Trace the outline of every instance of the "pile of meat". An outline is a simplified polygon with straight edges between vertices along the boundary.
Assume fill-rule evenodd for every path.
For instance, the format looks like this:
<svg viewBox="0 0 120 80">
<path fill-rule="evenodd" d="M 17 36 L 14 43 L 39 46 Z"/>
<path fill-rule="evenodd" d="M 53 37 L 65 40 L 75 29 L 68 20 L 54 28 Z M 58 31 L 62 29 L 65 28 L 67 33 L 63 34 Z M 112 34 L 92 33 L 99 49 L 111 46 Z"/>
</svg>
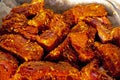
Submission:
<svg viewBox="0 0 120 80">
<path fill-rule="evenodd" d="M 99 4 L 78 5 L 60 14 L 56 13 L 49 9 L 44 8 L 44 0 L 34 0 L 28 4 L 26 3 L 20 6 L 13 8 L 7 16 L 3 18 L 2 27 L 0 30 L 0 80 L 119 80 L 120 76 L 120 27 L 112 27 L 111 23 L 107 17 L 108 15 L 106 10 L 104 6 Z"/>
</svg>

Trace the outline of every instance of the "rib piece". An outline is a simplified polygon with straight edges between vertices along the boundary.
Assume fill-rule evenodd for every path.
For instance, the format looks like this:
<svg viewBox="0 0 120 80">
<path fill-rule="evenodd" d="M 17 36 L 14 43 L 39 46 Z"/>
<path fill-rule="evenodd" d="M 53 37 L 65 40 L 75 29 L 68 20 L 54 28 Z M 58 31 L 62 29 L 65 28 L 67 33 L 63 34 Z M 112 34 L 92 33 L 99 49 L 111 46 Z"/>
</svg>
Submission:
<svg viewBox="0 0 120 80">
<path fill-rule="evenodd" d="M 58 35 L 55 35 L 57 34 L 53 31 L 51 30 L 47 30 L 39 36 L 38 35 L 36 39 L 39 44 L 47 51 L 49 51 L 55 48 L 59 43 L 59 39 Z"/>
<path fill-rule="evenodd" d="M 9 32 L 15 31 L 16 32 L 18 31 L 15 29 L 20 28 L 21 28 L 21 27 L 26 25 L 27 21 L 27 18 L 22 14 L 13 13 L 9 13 L 3 20 L 2 27 L 3 29 Z"/>
<path fill-rule="evenodd" d="M 62 43 L 48 54 L 45 58 L 45 60 L 54 61 L 67 61 L 71 63 L 72 64 L 73 64 L 77 63 L 77 58 L 78 60 L 76 53 L 71 47 L 70 42 L 68 38 L 66 38 Z"/>
<path fill-rule="evenodd" d="M 116 27 L 112 29 L 111 34 L 113 38 L 112 40 L 114 44 L 118 46 L 119 48 L 120 46 L 120 27 Z"/>
<path fill-rule="evenodd" d="M 38 1 L 33 0 L 30 4 L 27 4 L 27 3 L 16 7 L 11 10 L 12 13 L 16 13 L 25 15 L 27 18 L 32 17 L 30 16 L 34 16 L 42 10 L 43 10 L 44 4 L 44 0 L 36 0 Z"/>
<path fill-rule="evenodd" d="M 8 33 L 13 33 L 20 34 L 26 38 L 32 40 L 36 40 L 35 36 L 36 37 L 37 34 L 38 36 L 39 28 L 38 27 L 30 25 L 27 24 L 28 19 L 23 15 L 21 14 L 13 13 L 9 13 L 11 14 L 7 15 L 3 21 L 2 25 L 2 29 L 1 29 L 4 33 L 1 34 Z"/>
<path fill-rule="evenodd" d="M 41 33 L 45 30 L 50 29 L 49 23 L 50 23 L 54 13 L 52 10 L 48 9 L 44 9 L 44 10 L 40 12 L 34 17 L 30 20 L 29 19 L 28 24 L 33 26 L 38 27 L 40 33 L 41 31 Z"/>
<path fill-rule="evenodd" d="M 45 62 L 39 61 L 35 61 L 37 62 L 32 61 L 30 62 L 26 62 L 21 65 L 20 66 L 15 75 L 13 80 L 80 80 L 80 78 L 79 71 L 75 68 L 73 67 L 69 64 L 65 62 L 54 63 L 50 62 L 47 62 L 43 61 Z"/>
<path fill-rule="evenodd" d="M 89 26 L 83 22 L 82 21 L 80 22 L 74 27 L 73 28 L 70 34 L 69 35 L 69 39 L 70 37 L 71 44 L 75 50 L 78 54 L 79 60 L 83 62 L 87 62 L 91 60 L 94 56 L 94 51 L 93 53 L 92 47 L 93 45 L 96 32 L 96 29 L 90 26 Z"/>
<path fill-rule="evenodd" d="M 85 21 L 86 22 L 89 24 L 90 24 L 97 29 L 98 33 L 98 35 L 103 43 L 111 41 L 113 37 L 111 35 L 111 30 L 109 29 L 112 29 L 112 25 L 110 25 L 110 23 L 108 21 L 104 20 L 101 18 L 86 18 Z M 106 17 L 106 19 L 107 19 L 107 18 Z M 104 24 L 105 23 L 107 24 Z"/>
<path fill-rule="evenodd" d="M 2 28 L 4 32 L 15 33 L 20 34 L 29 39 L 34 40 L 36 39 L 34 39 L 36 34 L 37 36 L 39 32 L 39 26 L 30 25 L 28 24 L 28 20 L 30 20 L 37 15 L 44 11 L 45 12 L 43 9 L 44 4 L 44 0 L 34 0 L 29 4 L 24 4 L 17 7 L 13 8 L 9 14 L 4 18 L 3 19 Z"/>
<path fill-rule="evenodd" d="M 26 61 L 33 60 L 40 60 L 42 58 L 43 52 L 43 48 L 35 42 L 30 42 L 30 40 L 28 40 L 19 35 L 15 34 L 17 35 L 13 34 L 8 34 L 10 35 L 6 34 L 4 36 L 3 34 L 0 38 L 0 47 L 4 48 L 2 49 L 6 49 L 6 50 L 11 52 L 21 58 Z"/>
<path fill-rule="evenodd" d="M 73 25 L 77 23 L 78 23 L 79 19 L 81 20 L 85 18 L 86 17 L 93 17 L 102 16 L 106 16 L 107 15 L 107 11 L 106 11 L 104 6 L 99 4 L 90 4 L 86 5 L 85 6 L 83 5 L 78 5 L 74 7 L 73 8 L 68 10 L 63 13 L 63 14 L 65 18 L 65 20 L 68 24 Z"/>
<path fill-rule="evenodd" d="M 106 19 L 108 18 L 103 17 L 105 18 L 86 18 L 84 21 L 88 23 L 89 24 L 90 24 L 97 29 L 98 33 L 99 36 L 102 42 L 103 43 L 112 42 L 113 43 L 119 47 L 120 47 L 120 36 L 119 38 L 120 34 L 120 27 L 112 27 L 111 22 L 110 24 L 108 20 Z"/>
<path fill-rule="evenodd" d="M 59 14 L 54 14 L 54 15 L 51 21 L 49 27 L 50 25 L 50 29 L 54 31 L 60 38 L 61 39 L 65 37 L 66 37 L 67 33 L 68 34 L 70 26 L 64 22 L 63 16 Z"/>
<path fill-rule="evenodd" d="M 12 78 L 16 71 L 18 67 L 18 62 L 14 57 L 9 54 L 11 53 L 0 51 L 0 80 L 10 80 L 8 79 Z"/>
<path fill-rule="evenodd" d="M 109 74 L 115 77 L 119 77 L 120 75 L 120 48 L 114 45 L 109 43 L 103 44 L 96 42 L 95 45 L 96 49 L 99 51 L 98 55 L 99 55 L 102 61 L 103 65 L 103 66 L 107 71 L 108 69 Z"/>
<path fill-rule="evenodd" d="M 40 34 L 38 38 L 37 36 L 37 42 L 44 47 L 46 51 L 50 51 L 55 48 L 58 44 L 61 44 L 59 43 L 63 41 L 63 40 L 67 35 L 69 31 L 69 26 L 65 23 L 64 23 L 62 15 L 57 14 L 55 15 L 54 16 L 50 23 L 50 29 L 45 31 L 41 34 Z"/>
<path fill-rule="evenodd" d="M 114 79 L 105 73 L 107 72 L 103 69 L 104 70 L 100 69 L 98 60 L 94 60 L 88 64 L 84 67 L 82 68 L 81 73 L 81 80 L 114 80 Z"/>
</svg>

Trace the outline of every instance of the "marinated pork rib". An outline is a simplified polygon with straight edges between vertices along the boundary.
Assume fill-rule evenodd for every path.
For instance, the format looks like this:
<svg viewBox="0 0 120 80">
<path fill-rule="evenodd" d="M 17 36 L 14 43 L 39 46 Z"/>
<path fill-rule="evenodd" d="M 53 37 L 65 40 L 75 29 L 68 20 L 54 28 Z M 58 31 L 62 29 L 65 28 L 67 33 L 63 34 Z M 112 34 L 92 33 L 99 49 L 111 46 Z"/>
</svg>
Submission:
<svg viewBox="0 0 120 80">
<path fill-rule="evenodd" d="M 48 54 L 45 58 L 45 60 L 54 61 L 67 61 L 72 64 L 78 63 L 77 62 L 77 58 L 78 60 L 77 55 L 77 54 L 71 47 L 70 42 L 68 38 L 66 38 L 62 43 Z"/>
<path fill-rule="evenodd" d="M 114 44 L 118 46 L 119 48 L 120 46 L 120 27 L 116 27 L 112 29 L 111 34 L 113 38 L 112 40 Z"/>
<path fill-rule="evenodd" d="M 86 17 L 95 17 L 99 16 L 100 17 L 108 15 L 107 14 L 107 13 L 104 6 L 99 4 L 89 4 L 87 5 L 83 6 L 85 5 L 80 5 L 76 6 L 71 9 L 68 10 L 63 13 L 63 14 L 65 18 L 65 20 L 68 24 L 73 25 L 77 23 L 78 23 L 79 19 L 81 20 L 85 18 Z"/>
<path fill-rule="evenodd" d="M 28 39 L 35 40 L 35 35 L 37 35 L 39 31 L 38 29 L 39 28 L 31 25 L 28 25 L 27 22 L 28 20 L 23 14 L 11 13 L 5 17 L 2 24 L 2 28 L 3 32 L 10 33 L 15 33 L 23 35 L 24 37 Z"/>
<path fill-rule="evenodd" d="M 83 22 L 82 21 L 80 22 L 74 27 L 73 28 L 69 35 L 69 36 L 71 43 L 71 44 L 75 50 L 78 54 L 79 60 L 83 62 L 85 62 L 89 61 L 94 58 L 94 53 L 92 49 L 92 47 L 93 45 L 96 32 L 96 29 L 90 26 L 89 26 Z"/>
<path fill-rule="evenodd" d="M 22 26 L 26 25 L 27 21 L 27 19 L 23 14 L 11 13 L 9 14 L 3 19 L 2 28 L 7 31 L 10 32 L 15 31 L 13 32 L 17 32 L 18 27 L 19 28 L 22 28 Z"/>
<path fill-rule="evenodd" d="M 15 13 L 22 14 L 26 16 L 28 18 L 32 16 L 34 16 L 42 10 L 43 10 L 44 4 L 44 0 L 31 0 L 33 1 L 29 4 L 27 4 L 27 3 L 20 6 L 16 7 L 11 10 L 11 13 Z"/>
<path fill-rule="evenodd" d="M 13 8 L 9 14 L 4 18 L 3 19 L 2 27 L 5 29 L 9 30 L 7 31 L 12 31 L 12 30 L 16 32 L 18 31 L 19 32 L 17 29 L 17 28 L 21 28 L 22 26 L 22 28 L 27 25 L 26 22 L 27 24 L 27 19 L 31 18 L 38 14 L 41 10 L 42 9 L 43 11 L 44 0 L 36 0 L 38 1 L 32 0 L 34 1 L 30 4 L 26 4 Z"/>
<path fill-rule="evenodd" d="M 81 78 L 80 76 L 81 80 L 113 80 L 115 79 L 111 79 L 113 78 L 107 75 L 105 70 L 103 69 L 104 70 L 100 69 L 99 65 L 99 61 L 98 60 L 94 60 L 92 61 L 84 67 L 82 68 L 81 73 Z"/>
<path fill-rule="evenodd" d="M 25 61 L 34 60 L 40 60 L 42 58 L 43 52 L 43 48 L 35 42 L 30 42 L 30 40 L 28 40 L 19 35 L 11 34 L 7 35 L 9 34 L 4 34 L 6 35 L 2 35 L 0 38 L 0 47 L 1 47 L 6 50 L 13 53 L 14 54 L 21 58 Z"/>
<path fill-rule="evenodd" d="M 10 80 L 8 79 L 12 78 L 16 71 L 18 67 L 18 63 L 16 59 L 12 56 L 9 54 L 11 53 L 0 51 L 0 80 Z"/>
<path fill-rule="evenodd" d="M 75 68 L 73 67 L 69 64 L 65 62 L 54 63 L 50 62 L 47 62 L 43 61 L 45 62 L 39 61 L 40 62 L 36 61 L 37 62 L 32 61 L 30 62 L 26 62 L 20 65 L 20 66 L 15 75 L 13 80 L 80 80 L 80 75 L 79 71 Z"/>
<path fill-rule="evenodd" d="M 41 36 L 37 37 L 37 42 L 41 45 L 43 46 L 41 47 L 44 47 L 46 51 L 50 51 L 56 47 L 67 35 L 69 31 L 69 26 L 65 23 L 64 23 L 62 15 L 57 14 L 55 15 L 54 16 L 50 23 L 50 29 L 45 31 L 41 34 L 39 35 Z"/>
<path fill-rule="evenodd" d="M 32 25 L 33 26 L 38 27 L 40 33 L 41 31 L 41 33 L 45 30 L 50 29 L 49 23 L 50 23 L 52 18 L 54 14 L 55 13 L 51 10 L 49 9 L 45 9 L 41 11 L 37 14 L 37 15 L 28 21 L 28 25 Z"/>
<path fill-rule="evenodd" d="M 103 66 L 107 71 L 108 69 L 109 74 L 116 77 L 120 77 L 120 48 L 119 48 L 114 45 L 109 43 L 103 44 L 96 42 L 95 45 L 96 49 L 99 51 L 98 55 L 99 55 L 102 61 L 103 65 Z"/>
<path fill-rule="evenodd" d="M 98 34 L 100 38 L 103 43 L 111 41 L 112 42 L 118 46 L 120 47 L 120 36 L 119 38 L 120 34 L 120 28 L 118 27 L 113 27 L 109 25 L 106 25 L 101 22 L 105 22 L 105 20 L 103 21 L 102 18 L 86 18 L 85 21 L 90 24 L 94 27 L 96 27 L 96 28 L 98 32 Z M 108 22 L 107 24 L 109 24 Z"/>
</svg>

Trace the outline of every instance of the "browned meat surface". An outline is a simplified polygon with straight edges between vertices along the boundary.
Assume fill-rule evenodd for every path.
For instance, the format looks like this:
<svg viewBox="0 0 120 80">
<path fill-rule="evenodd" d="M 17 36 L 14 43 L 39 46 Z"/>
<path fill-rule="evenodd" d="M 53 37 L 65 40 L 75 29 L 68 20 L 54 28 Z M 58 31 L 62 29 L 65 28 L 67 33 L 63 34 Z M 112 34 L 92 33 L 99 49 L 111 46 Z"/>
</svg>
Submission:
<svg viewBox="0 0 120 80">
<path fill-rule="evenodd" d="M 110 35 L 110 30 L 109 29 L 111 29 L 112 27 L 110 27 L 109 23 L 107 23 L 107 21 L 106 21 L 106 24 L 102 23 L 105 22 L 102 18 L 87 18 L 85 19 L 86 22 L 92 25 L 92 26 L 95 27 L 97 30 L 98 31 L 98 34 L 101 40 L 104 43 L 104 42 L 110 41 L 112 39 L 112 36 Z M 108 24 L 108 25 L 107 25 Z"/>
<path fill-rule="evenodd" d="M 112 29 L 111 34 L 113 38 L 112 40 L 114 44 L 118 46 L 119 48 L 120 46 L 120 27 L 116 27 Z"/>
<path fill-rule="evenodd" d="M 112 42 L 119 47 L 120 47 L 120 36 L 119 38 L 120 34 L 120 28 L 118 27 L 111 27 L 113 26 L 109 24 L 111 23 L 104 17 L 102 18 L 86 18 L 85 21 L 90 24 L 94 27 L 96 27 L 96 28 L 98 32 L 98 34 L 100 38 L 103 43 L 111 41 Z"/>
<path fill-rule="evenodd" d="M 9 34 L 10 35 L 4 34 L 6 35 L 2 35 L 0 38 L 0 47 L 4 48 L 2 49 L 6 49 L 6 50 L 11 52 L 21 58 L 26 61 L 33 60 L 40 60 L 42 58 L 43 52 L 43 48 L 35 42 L 30 42 L 30 40 L 28 40 L 19 35 Z"/>
<path fill-rule="evenodd" d="M 64 23 L 61 15 L 56 15 L 58 14 L 54 15 L 54 16 L 50 23 L 50 29 L 45 31 L 41 34 L 39 35 L 41 36 L 37 37 L 37 42 L 44 47 L 46 51 L 50 51 L 56 47 L 67 35 L 69 31 L 69 26 L 65 23 Z"/>
<path fill-rule="evenodd" d="M 2 31 L 6 33 L 15 33 L 23 35 L 24 37 L 28 39 L 35 40 L 35 38 L 38 33 L 39 32 L 38 27 L 37 27 L 30 25 L 27 24 L 28 19 L 24 16 L 25 15 L 15 13 L 11 13 L 5 17 L 2 24 Z"/>
<path fill-rule="evenodd" d="M 53 13 L 51 10 L 46 10 L 48 9 L 44 10 L 43 8 L 44 4 L 44 0 L 33 0 L 32 3 L 28 4 L 24 4 L 20 6 L 13 8 L 9 14 L 4 18 L 3 19 L 2 28 L 4 32 L 15 33 L 23 35 L 25 38 L 33 40 L 37 40 L 35 38 L 36 36 L 34 35 L 38 35 L 39 32 L 43 30 L 46 29 L 44 26 L 44 29 L 42 29 L 43 27 L 40 26 L 42 26 L 46 24 L 48 23 L 46 22 L 50 22 L 48 20 Z M 36 21 L 36 17 L 38 17 L 37 19 Z"/>
<path fill-rule="evenodd" d="M 58 14 L 54 14 L 54 15 L 51 21 L 49 27 L 50 25 L 50 29 L 54 31 L 60 38 L 61 40 L 63 38 L 68 34 L 69 30 L 69 25 L 68 25 L 63 21 L 64 19 L 62 15 Z"/>
<path fill-rule="evenodd" d="M 57 34 L 56 36 L 56 33 L 52 30 L 47 30 L 39 36 L 37 36 L 37 40 L 40 45 L 47 51 L 49 51 L 55 48 L 59 42 L 59 38 Z"/>
<path fill-rule="evenodd" d="M 11 53 L 0 51 L 0 80 L 10 80 L 8 79 L 12 78 L 16 71 L 18 67 L 18 63 L 16 59 L 12 56 L 9 54 Z"/>
<path fill-rule="evenodd" d="M 28 21 L 28 24 L 33 26 L 38 27 L 40 33 L 41 31 L 41 33 L 45 30 L 50 29 L 49 23 L 50 25 L 51 20 L 53 17 L 54 12 L 53 11 L 48 9 L 43 9 L 45 10 L 40 11 L 37 15 Z"/>
<path fill-rule="evenodd" d="M 20 14 L 13 13 L 13 15 L 11 14 L 6 17 L 3 21 L 3 23 L 2 28 L 6 31 L 10 32 L 11 33 L 15 33 L 20 34 L 26 38 L 32 40 L 36 41 L 46 49 L 46 51 L 49 51 L 55 48 L 67 35 L 69 31 L 69 27 L 65 22 L 64 24 L 63 17 L 63 16 L 58 14 L 54 14 L 54 16 L 51 15 L 54 13 L 49 10 L 46 10 L 42 12 L 33 18 L 33 20 L 28 20 L 24 15 Z M 48 29 L 50 30 L 47 30 Z"/>
<path fill-rule="evenodd" d="M 13 8 L 9 14 L 4 18 L 3 19 L 2 27 L 6 30 L 10 32 L 12 31 L 16 32 L 20 32 L 16 29 L 18 28 L 22 28 L 22 30 L 25 26 L 26 28 L 27 23 L 27 19 L 31 18 L 38 14 L 41 10 L 42 9 L 43 11 L 44 1 L 45 0 L 41 0 L 37 1 L 33 0 L 34 1 L 30 4 L 24 4 L 20 6 Z"/>
<path fill-rule="evenodd" d="M 77 55 L 77 53 L 73 50 L 70 44 L 70 42 L 68 38 L 66 38 L 62 43 L 48 54 L 45 58 L 45 60 L 54 61 L 67 61 L 71 63 L 72 64 L 78 63 L 77 62 L 77 58 L 78 60 Z"/>
<path fill-rule="evenodd" d="M 20 6 L 16 7 L 11 10 L 12 13 L 16 13 L 25 15 L 26 17 L 30 17 L 35 15 L 41 11 L 42 9 L 43 11 L 44 4 L 44 0 L 31 0 L 33 1 L 29 4 L 27 4 L 27 3 Z"/>
<path fill-rule="evenodd" d="M 2 28 L 9 32 L 13 32 L 11 31 L 17 32 L 16 28 L 17 29 L 22 28 L 22 26 L 26 25 L 27 19 L 23 14 L 11 13 L 9 14 L 3 19 Z"/>
<path fill-rule="evenodd" d="M 26 62 L 20 65 L 20 66 L 15 75 L 13 80 L 80 80 L 80 75 L 79 71 L 75 68 L 73 67 L 69 64 L 65 62 L 54 63 L 50 62 L 47 62 L 43 61 L 45 62 L 39 61 L 35 61 L 37 62 L 32 61 L 30 62 Z"/>
<path fill-rule="evenodd" d="M 77 23 L 78 23 L 79 19 L 81 20 L 85 18 L 86 17 L 96 17 L 100 16 L 100 17 L 108 15 L 107 14 L 107 13 L 104 6 L 99 4 L 89 4 L 87 5 L 83 6 L 85 5 L 80 5 L 76 6 L 71 9 L 68 10 L 63 13 L 63 14 L 65 18 L 65 20 L 68 24 L 73 25 Z"/>
<path fill-rule="evenodd" d="M 84 67 L 82 68 L 81 73 L 81 80 L 114 80 L 114 79 L 105 73 L 107 72 L 103 69 L 100 69 L 99 65 L 99 61 L 98 60 L 94 60 L 88 64 Z"/>
<path fill-rule="evenodd" d="M 114 45 L 109 43 L 103 44 L 97 42 L 96 41 L 95 46 L 99 52 L 98 55 L 100 55 L 101 61 L 102 59 L 103 67 L 107 70 L 109 71 L 107 72 L 113 76 L 118 77 L 120 77 L 120 48 L 119 48 Z"/>
<path fill-rule="evenodd" d="M 96 29 L 92 28 L 94 27 L 89 26 L 83 22 L 82 21 L 80 22 L 74 27 L 73 28 L 70 34 L 69 35 L 71 43 L 71 44 L 75 50 L 78 54 L 79 60 L 83 62 L 89 61 L 94 57 L 94 53 L 92 49 L 92 47 L 93 45 L 96 32 Z"/>
</svg>

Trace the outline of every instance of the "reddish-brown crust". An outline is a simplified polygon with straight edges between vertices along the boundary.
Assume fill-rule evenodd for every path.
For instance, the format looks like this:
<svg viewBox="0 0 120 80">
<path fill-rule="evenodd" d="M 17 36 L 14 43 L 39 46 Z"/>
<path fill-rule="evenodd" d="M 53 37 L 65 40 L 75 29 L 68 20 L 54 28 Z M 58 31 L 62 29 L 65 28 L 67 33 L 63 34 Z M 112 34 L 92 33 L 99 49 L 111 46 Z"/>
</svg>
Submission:
<svg viewBox="0 0 120 80">
<path fill-rule="evenodd" d="M 16 59 L 12 56 L 9 54 L 11 53 L 5 52 L 0 51 L 0 79 L 3 80 L 10 80 L 8 79 L 12 78 L 16 71 L 18 67 L 18 63 Z"/>
<path fill-rule="evenodd" d="M 85 62 L 89 61 L 94 58 L 95 54 L 94 56 L 94 53 L 92 49 L 92 46 L 94 42 L 96 31 L 93 27 L 89 26 L 83 22 L 82 21 L 80 22 L 74 27 L 73 28 L 70 34 L 69 35 L 71 43 L 71 44 L 78 54 L 79 60 L 83 62 Z"/>
<path fill-rule="evenodd" d="M 106 74 L 105 70 L 100 69 L 99 65 L 99 61 L 98 60 L 94 60 L 92 61 L 84 67 L 82 68 L 81 73 L 81 80 L 113 80 L 113 78 Z"/>
<path fill-rule="evenodd" d="M 108 69 L 108 73 L 112 75 L 112 76 L 119 77 L 120 75 L 120 48 L 114 45 L 109 43 L 105 44 L 103 44 L 96 42 L 95 45 L 97 49 L 99 52 L 98 54 L 102 60 L 103 66 L 107 71 Z"/>
<path fill-rule="evenodd" d="M 53 19 L 52 17 L 51 21 L 49 25 L 50 29 L 45 31 L 41 34 L 39 35 L 41 36 L 37 37 L 37 42 L 44 47 L 46 51 L 51 51 L 52 50 L 57 46 L 58 46 L 59 43 L 63 41 L 63 40 L 67 35 L 69 31 L 69 27 L 63 20 L 63 19 L 62 15 L 56 14 L 54 14 Z"/>
<path fill-rule="evenodd" d="M 73 64 L 75 64 L 76 63 L 78 58 L 77 59 L 77 54 L 72 48 L 70 44 L 69 38 L 66 38 L 60 45 L 50 52 L 49 53 L 45 58 L 45 60 L 54 61 L 67 61 Z"/>
<path fill-rule="evenodd" d="M 22 79 L 29 80 L 39 80 L 37 79 L 42 80 L 55 80 L 53 79 L 58 80 L 72 80 L 70 79 L 75 80 L 80 80 L 80 75 L 79 71 L 75 68 L 73 67 L 69 64 L 65 62 L 56 63 L 48 62 L 43 62 L 41 61 L 35 62 L 31 61 L 33 62 L 26 62 L 21 65 L 17 71 L 14 77 L 14 80 L 24 80 Z"/>
<path fill-rule="evenodd" d="M 35 42 L 31 42 L 31 41 L 26 39 L 19 35 L 9 34 L 10 35 L 4 34 L 6 35 L 2 35 L 0 38 L 0 47 L 2 47 L 2 48 L 7 50 L 18 56 L 24 60 L 26 61 L 33 60 L 40 60 L 42 58 L 43 52 L 43 48 Z"/>
<path fill-rule="evenodd" d="M 81 6 L 83 5 L 78 5 L 74 7 L 73 8 L 68 10 L 63 13 L 63 14 L 65 18 L 65 22 L 66 22 L 71 25 L 75 25 L 74 24 L 78 23 L 79 19 L 81 20 L 85 18 L 86 17 L 100 17 L 108 15 L 107 14 L 107 13 L 104 6 L 99 4 L 89 4 L 87 5 L 83 6 L 85 5 Z"/>
<path fill-rule="evenodd" d="M 16 13 L 25 15 L 27 17 L 35 15 L 41 11 L 42 9 L 43 11 L 44 2 L 35 2 L 37 3 L 25 4 L 24 4 L 20 6 L 16 7 L 11 10 L 12 13 Z"/>
</svg>

